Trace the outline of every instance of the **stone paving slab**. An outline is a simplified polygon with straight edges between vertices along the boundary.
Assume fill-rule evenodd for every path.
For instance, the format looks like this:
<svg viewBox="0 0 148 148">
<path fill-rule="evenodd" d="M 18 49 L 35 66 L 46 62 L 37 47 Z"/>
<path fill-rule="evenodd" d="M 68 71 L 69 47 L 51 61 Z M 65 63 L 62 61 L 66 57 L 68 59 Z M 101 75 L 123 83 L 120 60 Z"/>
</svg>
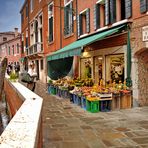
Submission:
<svg viewBox="0 0 148 148">
<path fill-rule="evenodd" d="M 70 103 L 68 99 L 60 99 L 57 97 L 52 96 L 47 93 L 45 88 L 41 85 L 37 85 L 36 92 L 44 99 L 43 104 L 43 144 L 43 148 L 148 148 L 148 107 L 135 108 L 108 112 L 90 113 L 84 110 L 78 106 Z"/>
</svg>

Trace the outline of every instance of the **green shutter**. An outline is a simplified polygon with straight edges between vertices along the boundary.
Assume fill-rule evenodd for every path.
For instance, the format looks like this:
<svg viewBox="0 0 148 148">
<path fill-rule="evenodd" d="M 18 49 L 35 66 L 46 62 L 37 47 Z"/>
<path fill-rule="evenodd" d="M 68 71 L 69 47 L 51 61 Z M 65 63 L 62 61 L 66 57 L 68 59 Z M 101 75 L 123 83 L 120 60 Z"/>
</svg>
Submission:
<svg viewBox="0 0 148 148">
<path fill-rule="evenodd" d="M 82 27 L 82 18 L 81 14 L 79 15 L 77 15 L 77 28 L 78 36 L 82 35 L 83 34 Z"/>
<path fill-rule="evenodd" d="M 125 14 L 126 18 L 130 18 L 132 15 L 132 0 L 125 0 Z"/>
<path fill-rule="evenodd" d="M 110 15 L 111 23 L 115 23 L 116 21 L 116 0 L 110 0 Z"/>
<path fill-rule="evenodd" d="M 109 6 L 109 0 L 105 0 L 105 25 L 108 25 L 110 23 L 110 19 Z"/>
<path fill-rule="evenodd" d="M 87 33 L 90 32 L 90 11 L 89 7 L 86 11 L 86 31 Z"/>
<path fill-rule="evenodd" d="M 80 20 L 79 16 L 81 15 L 77 15 L 77 33 L 79 37 L 80 35 Z"/>
<path fill-rule="evenodd" d="M 73 9 L 73 2 L 70 3 L 70 7 L 72 10 L 71 11 L 71 15 L 72 19 L 71 17 L 72 23 L 71 21 L 72 25 L 71 23 L 71 28 L 70 29 L 72 34 L 74 31 L 74 23 L 73 16 L 74 18 Z"/>
<path fill-rule="evenodd" d="M 96 29 L 100 28 L 100 6 L 101 5 L 98 4 L 94 5 L 94 30 L 96 30 Z"/>
<path fill-rule="evenodd" d="M 141 13 L 145 13 L 147 10 L 147 0 L 140 0 L 140 11 Z"/>
</svg>

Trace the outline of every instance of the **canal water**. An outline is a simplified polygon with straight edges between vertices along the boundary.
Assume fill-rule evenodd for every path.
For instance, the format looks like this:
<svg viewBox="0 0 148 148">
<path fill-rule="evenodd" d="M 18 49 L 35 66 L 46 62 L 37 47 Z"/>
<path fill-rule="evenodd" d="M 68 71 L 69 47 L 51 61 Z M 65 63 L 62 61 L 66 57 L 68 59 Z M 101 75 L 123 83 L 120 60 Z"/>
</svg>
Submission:
<svg viewBox="0 0 148 148">
<path fill-rule="evenodd" d="M 2 99 L 1 101 L 0 99 L 0 136 L 8 124 L 10 120 L 9 116 L 7 103 L 6 100 L 5 94 L 3 92 Z"/>
</svg>

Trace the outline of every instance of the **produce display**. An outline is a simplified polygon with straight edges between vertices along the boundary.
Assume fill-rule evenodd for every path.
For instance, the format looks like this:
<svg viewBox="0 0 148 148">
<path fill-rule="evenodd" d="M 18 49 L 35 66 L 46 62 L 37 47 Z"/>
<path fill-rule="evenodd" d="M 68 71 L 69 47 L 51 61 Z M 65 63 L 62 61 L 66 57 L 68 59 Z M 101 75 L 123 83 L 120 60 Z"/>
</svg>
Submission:
<svg viewBox="0 0 148 148">
<path fill-rule="evenodd" d="M 115 82 L 109 83 L 105 86 L 103 82 L 103 80 L 100 80 L 99 84 L 94 84 L 92 79 L 81 79 L 79 78 L 73 79 L 69 77 L 67 77 L 57 80 L 49 80 L 49 85 L 50 93 L 65 98 L 70 98 L 70 101 L 78 105 L 83 106 L 86 110 L 94 112 L 98 112 L 99 110 L 99 105 L 101 111 L 104 110 L 110 110 L 111 106 L 112 99 L 114 95 L 119 96 L 120 98 L 120 94 L 129 94 L 130 92 L 127 87 L 126 84 L 126 82 L 122 83 L 121 84 L 121 80 L 117 85 Z"/>
</svg>

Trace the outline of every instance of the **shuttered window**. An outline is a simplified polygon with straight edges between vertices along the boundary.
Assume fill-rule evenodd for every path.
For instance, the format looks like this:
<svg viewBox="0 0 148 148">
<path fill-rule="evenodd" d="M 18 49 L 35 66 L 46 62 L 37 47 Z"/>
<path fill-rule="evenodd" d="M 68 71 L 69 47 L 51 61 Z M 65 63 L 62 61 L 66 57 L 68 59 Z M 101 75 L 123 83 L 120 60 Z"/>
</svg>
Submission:
<svg viewBox="0 0 148 148">
<path fill-rule="evenodd" d="M 109 5 L 109 0 L 105 0 L 105 25 L 111 24 L 110 23 L 110 12 L 109 14 L 110 10 Z"/>
<path fill-rule="evenodd" d="M 142 13 L 146 13 L 144 12 L 148 11 L 148 0 L 140 0 L 140 12 Z"/>
<path fill-rule="evenodd" d="M 110 21 L 111 23 L 115 23 L 116 21 L 116 0 L 110 0 Z"/>
<path fill-rule="evenodd" d="M 86 11 L 86 31 L 87 33 L 90 32 L 90 11 L 89 7 Z"/>
<path fill-rule="evenodd" d="M 49 42 L 52 42 L 53 40 L 53 17 L 50 17 L 49 20 Z"/>
<path fill-rule="evenodd" d="M 90 31 L 90 9 L 86 9 L 86 11 L 82 13 L 77 16 L 77 28 L 78 36 L 80 36 L 86 33 L 89 33 Z"/>
<path fill-rule="evenodd" d="M 69 34 L 73 33 L 73 4 L 71 1 L 71 3 L 65 6 L 64 11 L 64 35 L 71 35 Z"/>
<path fill-rule="evenodd" d="M 125 16 L 126 18 L 130 18 L 132 15 L 132 0 L 125 0 Z"/>
<path fill-rule="evenodd" d="M 94 4 L 94 30 L 98 30 L 96 29 L 100 28 L 100 4 L 96 4 L 95 6 Z"/>
</svg>

